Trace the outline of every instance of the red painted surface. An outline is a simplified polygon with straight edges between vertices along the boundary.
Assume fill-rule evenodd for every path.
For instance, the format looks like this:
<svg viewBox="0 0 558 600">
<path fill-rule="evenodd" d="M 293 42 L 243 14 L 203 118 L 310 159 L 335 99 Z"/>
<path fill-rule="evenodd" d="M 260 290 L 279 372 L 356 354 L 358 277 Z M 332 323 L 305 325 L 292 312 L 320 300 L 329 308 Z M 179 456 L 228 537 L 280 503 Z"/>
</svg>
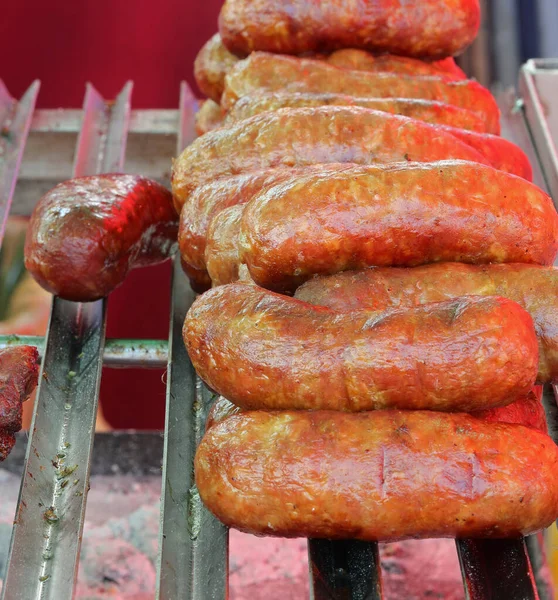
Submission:
<svg viewBox="0 0 558 600">
<path fill-rule="evenodd" d="M 0 75 L 13 95 L 19 97 L 35 77 L 43 81 L 38 100 L 39 108 L 81 107 L 86 82 L 90 80 L 105 97 L 113 98 L 129 78 L 134 81 L 133 106 L 137 108 L 174 108 L 178 105 L 179 84 L 184 78 L 193 86 L 193 61 L 199 48 L 217 29 L 217 18 L 222 0 L 212 0 L 196 3 L 185 0 L 134 0 L 105 0 L 69 2 L 65 1 L 20 0 L 16 2 L 3 2 L 0 11 Z M 168 334 L 170 265 L 134 272 L 110 298 L 107 334 L 111 337 L 143 337 L 166 338 Z M 163 428 L 165 386 L 161 380 L 162 372 L 137 370 L 131 371 L 104 370 L 101 400 L 107 420 L 116 428 Z"/>
</svg>

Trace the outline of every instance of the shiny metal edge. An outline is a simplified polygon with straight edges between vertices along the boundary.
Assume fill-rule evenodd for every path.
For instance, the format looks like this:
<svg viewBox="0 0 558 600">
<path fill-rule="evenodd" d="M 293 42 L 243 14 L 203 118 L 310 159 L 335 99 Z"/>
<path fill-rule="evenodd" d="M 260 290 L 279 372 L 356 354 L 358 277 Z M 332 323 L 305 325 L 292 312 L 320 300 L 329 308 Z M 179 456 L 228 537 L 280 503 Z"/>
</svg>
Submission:
<svg viewBox="0 0 558 600">
<path fill-rule="evenodd" d="M 173 600 L 181 598 L 192 600 L 221 600 L 228 597 L 228 530 L 203 506 L 195 485 L 194 474 L 194 459 L 197 446 L 203 435 L 208 411 L 213 400 L 211 393 L 200 382 L 189 359 L 182 338 L 182 331 L 186 313 L 195 298 L 195 293 L 191 290 L 177 257 L 174 264 L 169 342 L 169 355 L 167 385 L 167 398 L 161 505 L 160 547 L 156 597 L 160 600 Z M 180 153 L 195 137 L 193 118 L 196 108 L 196 100 L 185 82 L 181 84 L 179 129 L 177 153 Z"/>
<path fill-rule="evenodd" d="M 6 577 L 2 596 L 4 600 L 71 600 L 76 582 L 87 497 L 105 338 L 107 300 L 81 304 L 54 298 L 41 371 L 39 389 L 27 448 L 25 466 L 15 518 Z M 84 101 L 82 130 L 79 136 L 74 165 L 74 177 L 102 172 L 104 165 L 117 165 L 121 170 L 127 136 L 131 87 L 127 85 L 110 109 L 93 87 L 88 84 Z"/>
<path fill-rule="evenodd" d="M 160 369 L 167 367 L 168 357 L 168 340 L 136 339 L 106 339 L 103 356 L 103 366 L 114 368 L 145 368 Z M 0 335 L 0 350 L 9 347 L 24 345 L 34 346 L 38 349 L 40 361 L 44 356 L 45 337 L 35 336 Z"/>
<path fill-rule="evenodd" d="M 553 135 L 547 117 L 547 104 L 552 102 L 552 98 L 542 98 L 539 92 L 537 82 L 538 77 L 558 76 L 558 61 L 530 60 L 521 68 L 519 80 L 519 93 L 523 103 L 523 109 L 528 128 L 531 134 L 544 175 L 548 190 L 554 200 L 555 204 L 558 208 L 558 152 Z"/>
<path fill-rule="evenodd" d="M 40 86 L 38 79 L 29 88 L 18 103 L 13 104 L 3 84 L 0 93 L 0 246 L 2 243 L 5 229 L 10 210 L 19 171 L 36 101 Z M 15 112 L 11 113 L 15 107 Z"/>
</svg>

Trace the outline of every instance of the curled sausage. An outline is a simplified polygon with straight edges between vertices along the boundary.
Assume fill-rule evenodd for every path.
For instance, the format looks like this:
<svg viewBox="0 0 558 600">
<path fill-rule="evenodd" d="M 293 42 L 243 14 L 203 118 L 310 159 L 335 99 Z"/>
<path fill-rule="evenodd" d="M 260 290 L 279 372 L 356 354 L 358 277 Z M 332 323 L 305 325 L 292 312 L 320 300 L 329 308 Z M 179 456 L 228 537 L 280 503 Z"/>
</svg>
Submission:
<svg viewBox="0 0 558 600">
<path fill-rule="evenodd" d="M 0 350 L 0 461 L 5 459 L 15 443 L 15 433 L 21 429 L 22 423 L 22 404 L 32 393 L 38 384 L 39 358 L 37 348 L 30 346 L 10 347 Z"/>
<path fill-rule="evenodd" d="M 25 244 L 25 265 L 37 282 L 48 291 L 68 300 L 86 302 L 105 297 L 123 281 L 130 269 L 159 263 L 170 257 L 175 249 L 179 217 L 174 209 L 170 192 L 157 182 L 135 175 L 107 174 L 77 178 L 61 183 L 42 197 L 32 213 Z"/>
<path fill-rule="evenodd" d="M 553 263 L 558 247 L 558 215 L 549 196 L 536 186 L 522 179 L 483 165 L 459 161 L 443 161 L 429 164 L 401 164 L 366 166 L 325 165 L 322 172 L 294 177 L 257 195 L 247 204 L 241 221 L 240 258 L 247 265 L 253 280 L 259 285 L 277 291 L 291 292 L 315 274 L 328 274 L 371 266 L 415 266 L 434 262 L 497 263 L 518 262 L 546 265 Z"/>
<path fill-rule="evenodd" d="M 485 122 L 478 114 L 467 109 L 432 100 L 397 98 L 361 98 L 339 94 L 294 93 L 290 94 L 280 93 L 258 93 L 239 99 L 227 114 L 225 120 L 225 125 L 229 126 L 238 121 L 249 118 L 261 113 L 277 110 L 283 108 L 294 108 L 320 106 L 358 106 L 404 116 L 424 121 L 433 124 L 447 125 L 452 127 L 485 133 L 487 129 Z"/>
<path fill-rule="evenodd" d="M 356 411 L 386 408 L 472 411 L 508 404 L 530 390 L 537 372 L 538 348 L 531 318 L 519 305 L 505 299 L 469 297 L 408 309 L 383 312 L 339 313 L 266 291 L 252 284 L 237 283 L 213 288 L 197 300 L 188 313 L 183 332 L 190 357 L 201 378 L 214 390 L 240 407 L 251 409 L 328 409 Z"/>
<path fill-rule="evenodd" d="M 225 45 L 235 54 L 245 55 L 255 50 L 289 54 L 301 54 L 307 52 L 325 52 L 342 48 L 362 48 L 370 51 L 433 59 L 440 59 L 460 53 L 475 39 L 480 23 L 480 8 L 478 0 L 422 0 L 418 2 L 394 2 L 390 0 L 324 0 L 318 2 L 307 0 L 226 0 L 219 17 L 219 30 Z"/>
<path fill-rule="evenodd" d="M 336 311 L 375 310 L 397 307 L 403 308 L 465 295 L 499 295 L 515 301 L 531 314 L 539 340 L 540 358 L 538 381 L 545 382 L 558 380 L 558 268 L 522 264 L 508 264 L 470 265 L 458 263 L 443 263 L 412 268 L 377 268 L 343 273 L 311 280 L 297 290 L 296 297 L 307 302 L 328 307 Z"/>
<path fill-rule="evenodd" d="M 225 76 L 240 59 L 229 51 L 223 44 L 219 34 L 215 34 L 202 48 L 195 59 L 194 66 L 194 75 L 199 88 L 207 96 L 217 103 L 219 103 L 224 89 L 224 84 Z"/>
<path fill-rule="evenodd" d="M 198 186 L 221 177 L 274 168 L 297 167 L 323 163 L 353 163 L 364 164 L 406 161 L 429 162 L 451 158 L 467 160 L 488 164 L 487 160 L 476 150 L 447 132 L 439 130 L 425 123 L 404 117 L 358 107 L 326 106 L 314 108 L 289 108 L 259 115 L 226 128 L 215 130 L 197 139 L 173 162 L 172 187 L 175 204 L 179 210 Z"/>
<path fill-rule="evenodd" d="M 354 414 L 323 411 L 301 412 L 273 412 L 256 411 L 232 416 L 210 428 L 199 446 L 195 462 L 196 484 L 204 504 L 225 524 L 249 533 L 261 535 L 378 541 L 433 537 L 496 538 L 519 537 L 549 526 L 558 515 L 558 481 L 555 475 L 558 464 L 558 448 L 550 437 L 538 431 L 518 425 L 491 423 L 463 414 L 445 414 L 416 411 L 382 411 Z"/>
<path fill-rule="evenodd" d="M 260 53 L 255 53 L 236 65 L 227 76 L 221 105 L 228 111 L 240 97 L 263 92 L 302 93 L 338 93 L 367 98 L 409 98 L 435 100 L 467 109 L 479 114 L 486 122 L 487 130 L 491 133 L 500 134 L 499 120 L 500 116 L 498 105 L 490 92 L 475 81 L 447 81 L 443 77 L 431 76 L 411 76 L 402 74 L 374 73 L 338 68 L 318 60 L 297 58 Z"/>
</svg>

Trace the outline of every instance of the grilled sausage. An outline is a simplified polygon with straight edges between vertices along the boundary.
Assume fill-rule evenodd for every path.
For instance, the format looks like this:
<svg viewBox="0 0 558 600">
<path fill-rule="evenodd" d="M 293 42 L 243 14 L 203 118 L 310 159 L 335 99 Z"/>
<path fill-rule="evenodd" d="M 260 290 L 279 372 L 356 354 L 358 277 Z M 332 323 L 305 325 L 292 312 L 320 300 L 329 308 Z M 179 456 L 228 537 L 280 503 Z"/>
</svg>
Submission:
<svg viewBox="0 0 558 600">
<path fill-rule="evenodd" d="M 298 167 L 322 163 L 357 163 L 364 164 L 400 161 L 404 160 L 426 162 L 452 158 L 462 159 L 487 164 L 487 160 L 474 149 L 446 132 L 438 130 L 422 122 L 400 116 L 358 107 L 327 106 L 314 108 L 283 109 L 259 115 L 225 129 L 216 130 L 196 139 L 173 163 L 172 186 L 175 205 L 180 208 L 197 186 L 222 177 L 280 167 Z"/>
<path fill-rule="evenodd" d="M 374 72 L 380 72 L 399 73 L 411 75 L 436 75 L 455 80 L 466 79 L 466 75 L 457 66 L 452 57 L 443 61 L 427 62 L 411 58 L 387 54 L 377 55 L 360 49 L 346 48 L 334 52 L 325 60 L 331 65 L 347 69 Z"/>
<path fill-rule="evenodd" d="M 324 0 L 317 2 L 305 0 L 226 0 L 219 17 L 219 30 L 225 45 L 234 54 L 245 55 L 255 50 L 289 54 L 301 54 L 307 52 L 325 52 L 342 48 L 355 47 L 377 52 L 432 59 L 440 59 L 460 53 L 475 39 L 480 23 L 479 0 L 423 0 L 419 2 L 394 2 L 390 0 Z"/>
<path fill-rule="evenodd" d="M 199 88 L 207 96 L 217 103 L 219 103 L 223 92 L 225 76 L 240 59 L 229 51 L 223 44 L 219 34 L 215 34 L 202 48 L 195 59 L 194 66 L 194 75 Z"/>
<path fill-rule="evenodd" d="M 10 347 L 0 350 L 0 462 L 6 458 L 15 443 L 15 433 L 21 429 L 22 423 L 22 404 L 32 393 L 37 386 L 39 368 L 37 348 L 30 346 Z"/>
<path fill-rule="evenodd" d="M 399 268 L 379 268 L 338 274 L 333 276 L 313 279 L 297 290 L 296 297 L 309 303 L 325 306 L 337 311 L 370 310 L 382 310 L 395 307 L 403 308 L 465 295 L 499 295 L 515 301 L 531 314 L 539 340 L 540 358 L 538 382 L 558 381 L 558 268 L 522 264 L 490 265 L 469 265 L 458 263 L 443 263 L 409 269 Z"/>
<path fill-rule="evenodd" d="M 218 286 L 237 281 L 239 277 L 239 269 L 240 261 L 239 256 L 238 241 L 240 230 L 240 223 L 244 209 L 244 205 L 235 205 L 227 208 L 217 214 L 212 220 L 208 229 L 205 254 L 207 269 L 213 285 Z"/>
<path fill-rule="evenodd" d="M 228 207 L 246 203 L 256 194 L 270 185 L 274 185 L 299 173 L 303 173 L 308 171 L 283 168 L 249 173 L 216 180 L 196 188 L 181 210 L 178 240 L 182 258 L 184 262 L 199 270 L 206 270 L 205 256 L 207 235 L 209 226 L 212 220 L 219 212 Z"/>
<path fill-rule="evenodd" d="M 264 112 L 274 111 L 283 108 L 293 108 L 334 105 L 343 106 L 357 106 L 404 116 L 424 121 L 428 123 L 446 125 L 487 134 L 487 129 L 484 121 L 478 114 L 464 108 L 458 107 L 441 102 L 429 100 L 398 98 L 360 98 L 339 94 L 323 94 L 301 93 L 288 94 L 276 93 L 257 93 L 238 100 L 225 117 L 225 126 L 229 126 L 238 121 L 249 118 Z"/>
<path fill-rule="evenodd" d="M 534 386 L 532 390 L 525 396 L 514 402 L 509 405 L 472 413 L 472 416 L 483 420 L 490 423 L 506 423 L 523 425 L 540 431 L 544 433 L 548 433 L 548 428 L 544 408 L 542 404 L 542 400 L 543 386 Z"/>
<path fill-rule="evenodd" d="M 199 447 L 195 462 L 196 485 L 204 504 L 222 523 L 249 533 L 261 535 L 378 541 L 431 537 L 502 538 L 523 536 L 549 526 L 558 515 L 558 448 L 550 437 L 538 431 L 518 425 L 485 422 L 465 414 L 445 414 L 417 411 L 381 411 L 357 414 L 346 414 L 326 411 L 269 413 L 258 411 L 233 416 L 209 428 Z"/>
<path fill-rule="evenodd" d="M 544 408 L 541 401 L 543 390 L 542 386 L 534 386 L 529 393 L 509 405 L 472 413 L 471 416 L 493 423 L 502 423 L 517 424 L 536 429 L 544 433 L 548 432 Z M 206 425 L 206 431 L 214 425 L 232 416 L 243 412 L 241 408 L 236 406 L 222 396 L 218 396 L 209 412 Z"/>
<path fill-rule="evenodd" d="M 174 209 L 170 192 L 158 183 L 136 175 L 107 174 L 77 178 L 61 183 L 43 196 L 33 211 L 25 243 L 25 265 L 40 285 L 48 291 L 69 300 L 83 302 L 96 300 L 106 296 L 123 281 L 130 269 L 159 263 L 167 259 L 174 252 L 178 227 L 178 217 Z"/>
<path fill-rule="evenodd" d="M 208 100 L 204 101 L 195 116 L 195 122 L 196 132 L 198 136 L 202 135 L 223 125 L 225 114 L 219 105 L 209 98 Z"/>
<path fill-rule="evenodd" d="M 535 379 L 538 361 L 538 348 L 531 318 L 519 305 L 505 299 L 469 297 L 408 309 L 383 312 L 339 313 L 266 291 L 252 284 L 237 283 L 213 288 L 197 300 L 188 313 L 184 328 L 184 338 L 192 361 L 201 378 L 214 390 L 242 408 L 255 409 L 328 409 L 356 411 L 386 408 L 472 411 L 508 404 L 529 391 Z"/>
<path fill-rule="evenodd" d="M 518 262 L 546 265 L 553 263 L 558 246 L 558 215 L 549 196 L 533 184 L 519 178 L 483 165 L 458 161 L 443 161 L 438 163 L 363 166 L 325 165 L 322 171 L 292 178 L 257 195 L 246 205 L 241 223 L 240 256 L 257 284 L 276 291 L 291 292 L 315 274 L 328 274 L 371 266 L 414 266 L 435 262 L 459 261 L 472 264 Z"/>
<path fill-rule="evenodd" d="M 496 102 L 491 93 L 475 81 L 447 81 L 440 77 L 431 76 L 409 76 L 401 74 L 373 73 L 338 68 L 318 60 L 308 59 L 300 59 L 263 53 L 255 53 L 236 65 L 227 76 L 221 104 L 226 110 L 230 109 L 239 98 L 259 92 L 308 93 L 339 93 L 359 97 L 413 98 L 418 99 L 435 100 L 467 109 L 479 114 L 485 120 L 489 133 L 500 134 L 499 110 Z"/>
<path fill-rule="evenodd" d="M 531 165 L 528 158 L 521 148 L 515 144 L 503 138 L 498 136 L 468 131 L 451 126 L 440 126 L 440 128 L 446 131 L 477 150 L 482 156 L 486 158 L 491 165 L 500 170 L 519 176 L 528 181 L 532 181 L 533 177 L 533 173 Z"/>
</svg>

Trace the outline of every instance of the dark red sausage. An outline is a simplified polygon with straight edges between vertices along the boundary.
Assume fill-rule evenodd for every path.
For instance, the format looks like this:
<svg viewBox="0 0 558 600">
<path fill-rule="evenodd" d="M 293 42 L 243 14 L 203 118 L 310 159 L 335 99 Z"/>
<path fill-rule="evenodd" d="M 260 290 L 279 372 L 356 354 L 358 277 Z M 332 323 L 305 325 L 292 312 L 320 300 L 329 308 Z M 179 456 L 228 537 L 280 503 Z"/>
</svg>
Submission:
<svg viewBox="0 0 558 600">
<path fill-rule="evenodd" d="M 254 285 L 238 283 L 217 287 L 198 298 L 187 315 L 183 333 L 190 357 L 201 378 L 214 390 L 242 408 L 255 409 L 327 409 L 358 411 L 386 408 L 470 411 L 508 404 L 529 391 L 535 380 L 538 363 L 538 348 L 531 318 L 518 304 L 505 299 L 469 297 L 399 311 L 339 313 L 267 291 Z"/>
<path fill-rule="evenodd" d="M 38 383 L 39 359 L 37 348 L 30 346 L 17 346 L 0 350 L 0 461 L 4 460 L 15 443 L 14 433 L 21 429 L 22 421 L 22 403 L 31 395 Z"/>
<path fill-rule="evenodd" d="M 52 293 L 72 301 L 92 301 L 106 296 L 123 281 L 130 269 L 159 263 L 170 257 L 176 245 L 178 219 L 169 191 L 156 182 L 136 175 L 108 174 L 73 179 L 60 184 L 43 196 L 33 211 L 27 234 L 25 249 L 25 265 L 40 285 Z"/>
<path fill-rule="evenodd" d="M 360 48 L 377 52 L 432 59 L 440 59 L 460 53 L 475 39 L 480 23 L 480 11 L 479 0 L 423 0 L 417 1 L 385 0 L 231 0 L 226 0 L 219 17 L 219 30 L 224 43 L 232 53 L 245 55 L 255 50 L 263 50 L 276 53 L 295 54 L 336 50 L 342 48 Z"/>
<path fill-rule="evenodd" d="M 261 535 L 378 541 L 432 537 L 500 538 L 519 537 L 549 526 L 558 515 L 558 448 L 550 437 L 538 431 L 518 425 L 491 423 L 463 414 L 445 414 L 417 411 L 380 411 L 356 414 L 320 411 L 274 412 L 257 411 L 234 415 L 210 428 L 199 446 L 195 462 L 196 484 L 204 504 L 225 524 L 249 533 Z"/>
</svg>

